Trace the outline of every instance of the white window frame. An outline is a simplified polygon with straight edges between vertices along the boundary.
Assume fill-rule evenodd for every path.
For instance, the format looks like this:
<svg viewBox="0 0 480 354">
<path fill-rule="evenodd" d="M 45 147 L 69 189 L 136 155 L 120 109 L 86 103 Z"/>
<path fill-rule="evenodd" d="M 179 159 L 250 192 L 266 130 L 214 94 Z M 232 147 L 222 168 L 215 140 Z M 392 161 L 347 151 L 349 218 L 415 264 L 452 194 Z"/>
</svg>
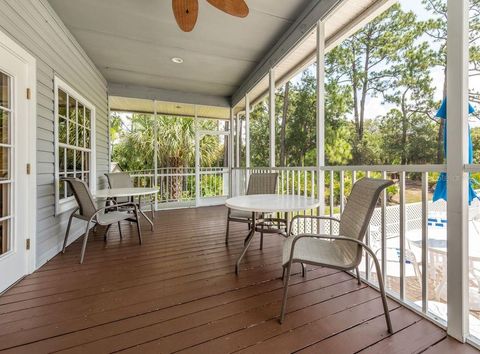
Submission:
<svg viewBox="0 0 480 354">
<path fill-rule="evenodd" d="M 58 215 L 74 208 L 77 204 L 73 196 L 61 201 L 59 195 L 60 180 L 59 179 L 59 150 L 60 146 L 59 139 L 59 131 L 58 92 L 60 89 L 76 100 L 84 105 L 84 107 L 89 109 L 91 113 L 90 122 L 90 175 L 89 179 L 90 183 L 90 189 L 93 194 L 96 190 L 96 145 L 95 136 L 96 138 L 95 127 L 96 113 L 95 106 L 59 77 L 55 75 L 54 80 L 54 113 L 55 117 L 54 128 L 54 134 L 55 144 L 54 148 L 55 160 L 55 214 Z"/>
</svg>

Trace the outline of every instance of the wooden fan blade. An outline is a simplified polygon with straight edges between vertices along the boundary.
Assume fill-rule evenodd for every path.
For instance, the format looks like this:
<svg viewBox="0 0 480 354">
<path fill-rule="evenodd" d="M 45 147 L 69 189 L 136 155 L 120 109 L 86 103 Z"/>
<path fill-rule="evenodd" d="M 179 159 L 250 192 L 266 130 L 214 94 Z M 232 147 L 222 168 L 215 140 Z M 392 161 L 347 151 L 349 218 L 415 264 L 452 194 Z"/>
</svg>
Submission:
<svg viewBox="0 0 480 354">
<path fill-rule="evenodd" d="M 247 5 L 244 0 L 207 0 L 210 4 L 222 11 L 234 16 L 243 18 L 249 15 L 249 9 Z"/>
<path fill-rule="evenodd" d="M 172 7 L 175 18 L 178 25 L 184 32 L 189 32 L 193 30 L 197 21 L 198 13 L 198 0 L 172 0 Z"/>
</svg>

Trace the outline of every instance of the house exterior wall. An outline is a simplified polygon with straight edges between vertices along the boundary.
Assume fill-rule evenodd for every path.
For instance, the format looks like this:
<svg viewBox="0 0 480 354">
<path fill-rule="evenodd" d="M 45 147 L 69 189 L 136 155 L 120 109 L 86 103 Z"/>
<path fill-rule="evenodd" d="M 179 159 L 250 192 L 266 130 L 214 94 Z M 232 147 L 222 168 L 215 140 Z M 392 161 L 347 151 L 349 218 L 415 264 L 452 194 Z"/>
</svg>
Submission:
<svg viewBox="0 0 480 354">
<path fill-rule="evenodd" d="M 54 99 L 54 77 L 58 76 L 94 105 L 96 110 L 96 175 L 101 176 L 108 171 L 108 102 L 106 81 L 86 54 L 50 6 L 46 0 L 1 0 L 0 5 L 0 29 L 37 59 L 37 139 L 36 143 L 37 151 L 37 223 L 36 246 L 36 267 L 41 266 L 60 251 L 68 218 L 68 213 L 55 216 L 55 193 L 54 180 L 55 176 Z M 83 234 L 83 225 L 78 223 L 73 226 L 70 241 Z"/>
</svg>

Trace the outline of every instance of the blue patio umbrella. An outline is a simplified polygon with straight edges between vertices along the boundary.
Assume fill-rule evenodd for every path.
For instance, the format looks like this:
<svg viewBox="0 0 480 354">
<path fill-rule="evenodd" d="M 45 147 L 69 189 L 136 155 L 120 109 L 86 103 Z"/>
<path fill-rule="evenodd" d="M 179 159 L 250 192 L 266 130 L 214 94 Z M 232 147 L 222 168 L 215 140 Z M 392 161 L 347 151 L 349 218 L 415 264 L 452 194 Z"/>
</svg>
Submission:
<svg viewBox="0 0 480 354">
<path fill-rule="evenodd" d="M 447 177 L 445 172 L 442 172 L 439 177 L 434 191 L 433 200 L 434 202 L 441 199 L 447 201 Z M 445 97 L 440 108 L 436 114 L 436 117 L 447 120 L 447 100 Z M 473 161 L 473 149 L 470 131 L 470 125 L 468 128 L 468 145 L 469 151 L 468 162 L 471 164 Z M 469 187 L 469 205 L 475 198 L 479 198 L 473 188 L 471 179 L 470 178 Z M 443 138 L 444 140 L 444 154 L 446 157 L 447 140 L 447 136 L 446 132 L 447 126 L 447 121 L 445 121 Z M 469 104 L 469 114 L 474 113 L 474 108 Z"/>
</svg>

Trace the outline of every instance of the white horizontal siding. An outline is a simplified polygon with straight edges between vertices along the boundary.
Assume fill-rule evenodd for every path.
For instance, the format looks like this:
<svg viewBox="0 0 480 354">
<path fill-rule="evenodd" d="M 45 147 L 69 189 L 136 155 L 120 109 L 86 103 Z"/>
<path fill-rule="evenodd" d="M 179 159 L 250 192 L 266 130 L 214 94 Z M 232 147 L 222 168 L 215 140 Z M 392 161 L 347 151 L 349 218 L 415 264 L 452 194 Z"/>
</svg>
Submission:
<svg viewBox="0 0 480 354">
<path fill-rule="evenodd" d="M 96 107 L 96 146 L 97 176 L 101 176 L 108 170 L 108 154 L 107 85 L 105 80 L 50 6 L 46 0 L 1 0 L 0 5 L 0 29 L 37 58 L 37 223 L 37 245 L 36 254 L 38 267 L 59 252 L 64 235 L 68 215 L 55 216 L 54 194 L 54 75 L 59 76 L 88 100 Z M 71 235 L 80 235 L 83 231 L 83 225 L 75 224 Z"/>
</svg>

